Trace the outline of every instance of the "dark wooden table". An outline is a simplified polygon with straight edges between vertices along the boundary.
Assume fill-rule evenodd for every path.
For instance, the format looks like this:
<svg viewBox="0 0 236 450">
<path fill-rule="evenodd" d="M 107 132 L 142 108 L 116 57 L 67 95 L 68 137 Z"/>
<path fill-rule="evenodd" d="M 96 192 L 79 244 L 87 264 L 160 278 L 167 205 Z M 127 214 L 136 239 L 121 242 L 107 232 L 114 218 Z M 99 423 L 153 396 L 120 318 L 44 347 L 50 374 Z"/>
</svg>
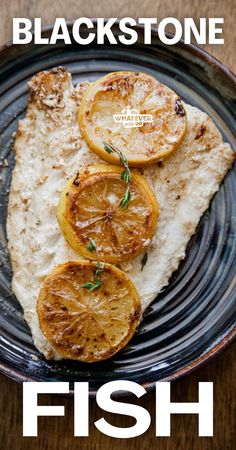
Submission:
<svg viewBox="0 0 236 450">
<path fill-rule="evenodd" d="M 235 343 L 219 357 L 186 378 L 172 384 L 172 401 L 197 401 L 197 382 L 202 381 L 214 381 L 214 438 L 198 438 L 197 433 L 197 418 L 193 416 L 173 416 L 172 421 L 172 438 L 155 438 L 155 399 L 154 392 L 149 393 L 137 403 L 143 406 L 150 412 L 152 419 L 152 424 L 149 430 L 142 436 L 129 440 L 112 439 L 103 435 L 94 428 L 93 422 L 104 415 L 113 424 L 117 426 L 127 426 L 131 425 L 129 418 L 105 415 L 91 400 L 90 429 L 90 438 L 73 438 L 73 399 L 54 395 L 43 396 L 42 401 L 47 404 L 65 404 L 66 418 L 39 418 L 39 438 L 22 438 L 22 386 L 0 375 L 0 447 L 6 450 L 54 450 L 63 449 L 70 450 L 74 449 L 95 450 L 138 449 L 147 450 L 151 449 L 172 450 L 234 450 L 236 446 L 236 438 L 235 421 L 236 413 L 235 396 L 236 366 L 234 358 Z M 0 43 L 2 44 L 12 36 L 12 17 L 41 17 L 44 24 L 51 23 L 57 17 L 64 17 L 68 19 L 85 16 L 90 17 L 154 17 L 161 18 L 171 16 L 181 19 L 185 17 L 225 17 L 224 33 L 225 46 L 206 46 L 207 50 L 228 65 L 232 70 L 236 71 L 235 49 L 236 33 L 236 27 L 234 22 L 236 17 L 236 5 L 234 0 L 221 1 L 215 0 L 199 0 L 195 2 L 191 0 L 155 0 L 135 0 L 131 1 L 121 0 L 113 4 L 104 0 L 96 1 L 88 0 L 84 2 L 80 0 L 43 0 L 39 1 L 25 0 L 0 0 L 1 11 L 0 20 Z"/>
</svg>

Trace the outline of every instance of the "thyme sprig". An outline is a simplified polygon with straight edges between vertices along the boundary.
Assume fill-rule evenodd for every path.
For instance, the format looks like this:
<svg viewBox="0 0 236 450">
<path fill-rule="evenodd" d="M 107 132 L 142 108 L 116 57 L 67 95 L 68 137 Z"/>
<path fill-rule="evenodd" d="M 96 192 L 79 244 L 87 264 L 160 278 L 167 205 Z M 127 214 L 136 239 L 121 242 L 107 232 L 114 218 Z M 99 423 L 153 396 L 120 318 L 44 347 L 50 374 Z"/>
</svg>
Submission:
<svg viewBox="0 0 236 450">
<path fill-rule="evenodd" d="M 105 265 L 104 264 L 104 263 L 99 260 L 99 257 L 97 249 L 96 242 L 92 239 L 90 239 L 89 243 L 87 246 L 87 250 L 91 252 L 92 252 L 96 251 L 98 260 L 97 263 L 96 270 L 94 274 L 94 278 L 92 282 L 88 282 L 82 285 L 82 287 L 87 289 L 90 293 L 91 292 L 97 289 L 102 286 L 101 274 L 104 270 Z"/>
<path fill-rule="evenodd" d="M 121 179 L 127 184 L 127 188 L 120 202 L 119 206 L 122 208 L 126 207 L 127 209 L 131 198 L 131 192 L 130 188 L 131 180 L 131 171 L 130 171 L 127 159 L 119 149 L 110 144 L 106 143 L 104 143 L 104 148 L 107 153 L 112 154 L 110 153 L 115 153 L 118 155 L 120 162 L 124 167 L 124 169 L 121 174 Z"/>
<path fill-rule="evenodd" d="M 122 209 L 124 207 L 128 208 L 128 205 L 131 198 L 130 186 L 128 186 L 121 200 L 119 205 Z"/>
</svg>

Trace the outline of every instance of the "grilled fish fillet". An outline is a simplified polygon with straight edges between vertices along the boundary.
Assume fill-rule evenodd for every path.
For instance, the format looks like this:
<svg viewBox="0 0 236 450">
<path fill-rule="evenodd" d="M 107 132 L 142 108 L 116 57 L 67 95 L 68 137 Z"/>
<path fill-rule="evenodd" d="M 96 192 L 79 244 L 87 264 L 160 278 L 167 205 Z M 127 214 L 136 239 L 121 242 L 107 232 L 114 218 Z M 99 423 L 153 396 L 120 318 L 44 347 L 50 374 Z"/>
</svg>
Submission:
<svg viewBox="0 0 236 450">
<path fill-rule="evenodd" d="M 43 335 L 39 326 L 36 310 L 36 302 L 42 280 L 57 264 L 80 258 L 65 241 L 56 219 L 56 208 L 60 194 L 67 179 L 74 175 L 83 165 L 102 162 L 97 156 L 90 152 L 80 133 L 78 125 L 78 110 L 82 95 L 88 83 L 84 82 L 74 88 L 71 81 L 71 76 L 63 67 L 35 75 L 29 83 L 30 95 L 25 119 L 19 121 L 15 142 L 15 167 L 13 172 L 9 200 L 7 227 L 8 242 L 13 270 L 12 289 L 22 306 L 25 318 L 30 327 L 35 345 L 48 359 L 60 359 L 60 357 Z M 235 155 L 228 143 L 223 143 L 221 135 L 211 119 L 206 114 L 194 107 L 186 105 L 188 127 L 186 137 L 177 151 L 167 160 L 145 169 L 143 175 L 151 185 L 159 200 L 161 211 L 157 231 L 148 249 L 147 263 L 141 272 L 142 255 L 123 267 L 132 279 L 140 296 L 144 311 L 163 288 L 167 285 L 170 277 L 184 257 L 188 241 L 194 233 L 200 218 L 209 205 L 211 199 L 218 189 L 225 175 L 235 159 Z"/>
</svg>

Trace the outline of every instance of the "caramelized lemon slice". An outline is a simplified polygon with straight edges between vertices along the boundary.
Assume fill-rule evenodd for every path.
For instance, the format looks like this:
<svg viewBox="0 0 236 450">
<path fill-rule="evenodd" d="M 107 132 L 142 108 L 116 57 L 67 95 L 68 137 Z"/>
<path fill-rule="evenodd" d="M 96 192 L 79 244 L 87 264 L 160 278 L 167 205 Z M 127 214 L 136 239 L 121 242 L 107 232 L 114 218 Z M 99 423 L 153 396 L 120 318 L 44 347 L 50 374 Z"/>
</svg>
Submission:
<svg viewBox="0 0 236 450">
<path fill-rule="evenodd" d="M 60 265 L 50 274 L 46 277 L 40 291 L 37 303 L 37 310 L 40 326 L 43 333 L 61 357 L 88 362 L 93 362 L 109 358 L 125 346 L 132 336 L 140 320 L 141 307 L 139 297 L 132 282 L 125 273 L 113 266 L 105 263 L 101 278 L 101 287 L 91 292 L 82 286 L 94 277 L 97 263 L 86 261 L 75 261 Z"/>
<path fill-rule="evenodd" d="M 126 208 L 119 206 L 127 186 L 121 178 L 122 169 L 116 166 L 102 165 L 94 165 L 89 167 L 69 181 L 61 195 L 57 211 L 58 222 L 68 243 L 81 255 L 90 259 L 98 259 L 98 253 L 101 260 L 114 263 L 118 263 L 141 254 L 150 241 L 156 229 L 159 207 L 156 199 L 148 184 L 142 176 L 132 172 L 130 188 L 131 198 Z M 96 242 L 97 252 L 91 252 L 88 247 L 92 239 Z"/>
<path fill-rule="evenodd" d="M 92 151 L 96 153 L 103 159 L 111 163 L 120 164 L 117 155 L 105 153 L 104 142 L 111 144 L 119 149 L 126 157 L 130 166 L 142 166 L 147 165 L 167 156 L 178 147 L 186 132 L 186 113 L 183 105 L 176 93 L 152 77 L 144 73 L 124 72 L 115 72 L 107 75 L 90 84 L 82 99 L 79 112 L 79 124 L 84 138 Z"/>
</svg>

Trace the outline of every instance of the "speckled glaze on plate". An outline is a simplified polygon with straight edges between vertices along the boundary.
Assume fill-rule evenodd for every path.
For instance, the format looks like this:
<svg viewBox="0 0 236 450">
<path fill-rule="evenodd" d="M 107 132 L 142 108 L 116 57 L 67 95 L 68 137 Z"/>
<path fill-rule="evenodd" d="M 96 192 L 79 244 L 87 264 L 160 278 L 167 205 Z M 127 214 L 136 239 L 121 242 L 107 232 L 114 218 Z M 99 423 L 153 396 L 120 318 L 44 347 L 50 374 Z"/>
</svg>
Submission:
<svg viewBox="0 0 236 450">
<path fill-rule="evenodd" d="M 154 76 L 176 91 L 184 100 L 208 113 L 213 119 L 227 141 L 236 149 L 236 127 L 235 122 L 236 81 L 234 76 L 226 67 L 199 48 L 181 43 L 175 46 L 166 46 L 158 41 L 156 32 L 153 31 L 153 46 L 142 45 L 142 28 L 138 28 L 141 37 L 138 43 L 129 47 L 119 45 L 89 46 L 81 47 L 74 43 L 68 47 L 61 43 L 57 45 L 5 45 L 0 52 L 0 255 L 0 371 L 15 380 L 70 381 L 73 390 L 73 381 L 90 381 L 91 394 L 95 394 L 98 387 L 108 381 L 118 379 L 127 379 L 135 381 L 149 388 L 158 380 L 172 380 L 190 372 L 224 348 L 235 337 L 236 305 L 235 277 L 236 246 L 236 172 L 233 168 L 226 177 L 219 191 L 213 199 L 209 208 L 200 221 L 197 232 L 188 245 L 187 256 L 173 276 L 169 285 L 156 299 L 148 309 L 136 334 L 127 347 L 110 360 L 90 365 L 71 361 L 51 362 L 45 360 L 34 347 L 28 326 L 24 321 L 21 308 L 11 291 L 11 266 L 7 248 L 6 225 L 8 194 L 14 162 L 12 133 L 16 130 L 18 120 L 24 116 L 27 103 L 27 81 L 38 71 L 61 65 L 66 66 L 73 76 L 74 83 L 86 79 L 93 80 L 111 71 L 123 70 L 144 71 Z M 45 29 L 44 36 L 50 35 L 50 29 Z M 118 33 L 118 27 L 114 26 L 114 33 Z"/>
</svg>

